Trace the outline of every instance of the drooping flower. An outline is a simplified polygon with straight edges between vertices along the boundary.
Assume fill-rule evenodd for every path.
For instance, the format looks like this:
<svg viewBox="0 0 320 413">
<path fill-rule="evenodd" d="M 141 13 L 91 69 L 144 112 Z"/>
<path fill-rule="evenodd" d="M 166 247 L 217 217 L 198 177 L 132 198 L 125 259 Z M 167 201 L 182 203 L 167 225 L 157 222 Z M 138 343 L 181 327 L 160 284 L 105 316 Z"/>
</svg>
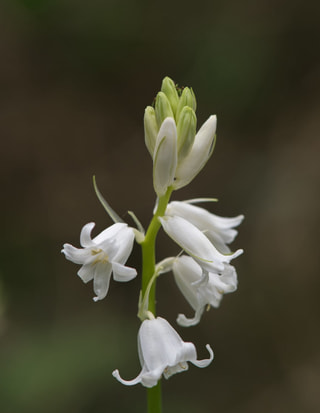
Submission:
<svg viewBox="0 0 320 413">
<path fill-rule="evenodd" d="M 233 228 L 241 224 L 245 216 L 241 215 L 230 218 L 221 217 L 209 212 L 205 209 L 191 204 L 192 200 L 189 202 L 184 202 L 174 201 L 169 203 L 166 210 L 166 215 L 182 217 L 197 227 L 200 231 L 204 232 L 207 237 L 221 253 L 226 254 L 230 253 L 230 249 L 227 244 L 230 244 L 235 238 L 238 232 L 238 231 Z"/>
<path fill-rule="evenodd" d="M 159 219 L 165 232 L 184 250 L 193 257 L 196 262 L 201 266 L 204 271 L 216 273 L 215 272 L 222 272 L 226 263 L 228 264 L 233 259 L 242 254 L 243 250 L 239 249 L 233 253 L 224 254 L 219 251 L 204 233 L 189 221 L 179 216 L 175 216 L 166 215 L 159 218 Z"/>
<path fill-rule="evenodd" d="M 213 360 L 213 352 L 209 344 L 206 347 L 210 355 L 209 359 L 201 360 L 197 360 L 197 353 L 194 344 L 190 342 L 184 342 L 180 336 L 166 320 L 160 317 L 148 320 L 148 318 L 142 322 L 138 335 L 138 347 L 139 357 L 142 369 L 137 377 L 128 381 L 121 378 L 118 370 L 113 371 L 113 376 L 123 384 L 131 386 L 140 383 L 144 386 L 149 388 L 155 386 L 162 375 L 167 379 L 174 374 L 188 370 L 188 361 L 201 368 L 208 366 Z"/>
<path fill-rule="evenodd" d="M 100 300 L 106 297 L 109 287 L 110 279 L 113 272 L 114 281 L 125 282 L 132 280 L 137 274 L 135 269 L 124 265 L 133 249 L 134 235 L 133 229 L 129 227 L 124 223 L 116 223 L 106 229 L 99 234 L 95 238 L 91 239 L 91 232 L 96 223 L 88 223 L 82 228 L 80 236 L 80 243 L 83 248 L 78 249 L 69 244 L 64 244 L 62 251 L 67 259 L 82 266 L 78 272 L 79 277 L 86 283 L 93 279 L 93 288 L 96 295 L 94 301 Z"/>
<path fill-rule="evenodd" d="M 219 307 L 221 301 L 224 294 L 234 292 L 237 288 L 237 276 L 235 268 L 228 264 L 224 264 L 224 269 L 219 273 L 208 272 L 204 282 L 200 282 L 203 277 L 203 273 L 202 269 L 193 258 L 183 255 L 175 259 L 172 268 L 175 280 L 179 288 L 191 306 L 195 310 L 195 314 L 193 318 L 188 318 L 183 314 L 179 314 L 177 320 L 178 324 L 186 327 L 198 324 L 205 309 L 208 305 L 216 308 Z"/>
</svg>

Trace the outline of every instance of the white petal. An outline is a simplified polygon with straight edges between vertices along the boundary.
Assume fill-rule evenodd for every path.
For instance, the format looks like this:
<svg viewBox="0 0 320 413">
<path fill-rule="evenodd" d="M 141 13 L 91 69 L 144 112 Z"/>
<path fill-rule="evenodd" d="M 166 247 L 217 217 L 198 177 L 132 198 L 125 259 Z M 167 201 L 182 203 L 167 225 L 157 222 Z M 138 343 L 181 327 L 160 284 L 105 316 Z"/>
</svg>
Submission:
<svg viewBox="0 0 320 413">
<path fill-rule="evenodd" d="M 213 144 L 216 130 L 216 124 L 217 120 L 215 115 L 210 117 L 201 127 L 196 136 L 191 150 L 187 156 L 178 164 L 176 174 L 176 180 L 174 184 L 174 188 L 177 189 L 187 185 L 199 173 L 206 163 L 212 153 Z"/>
<path fill-rule="evenodd" d="M 136 269 L 129 267 L 123 265 L 116 262 L 112 262 L 112 266 L 113 276 L 114 280 L 120 282 L 127 282 L 135 278 L 137 274 L 137 273 Z"/>
<path fill-rule="evenodd" d="M 199 360 L 190 360 L 190 362 L 191 362 L 198 367 L 203 368 L 208 366 L 212 361 L 214 357 L 214 353 L 213 353 L 212 349 L 208 343 L 206 346 L 206 347 L 208 351 L 210 356 L 209 359 Z"/>
<path fill-rule="evenodd" d="M 186 202 L 172 201 L 174 202 L 169 203 L 166 211 L 166 215 L 177 215 L 186 219 L 202 231 L 209 231 L 205 233 L 208 237 L 213 239 L 225 249 L 224 243 L 228 243 L 232 242 L 237 234 L 237 230 L 232 229 L 241 223 L 245 216 L 241 215 L 230 218 L 221 217 L 211 213 L 205 209 Z M 216 243 L 215 245 L 217 249 L 221 250 Z"/>
<path fill-rule="evenodd" d="M 94 269 L 92 265 L 90 264 L 84 264 L 77 273 L 84 283 L 88 283 L 90 281 L 94 278 Z"/>
<path fill-rule="evenodd" d="M 95 246 L 102 244 L 106 242 L 108 243 L 110 240 L 114 239 L 117 235 L 123 228 L 127 227 L 127 223 L 115 223 L 103 231 L 92 240 Z"/>
<path fill-rule="evenodd" d="M 198 288 L 193 284 L 200 280 L 202 276 L 202 270 L 199 264 L 196 263 L 191 257 L 183 255 L 183 256 L 177 258 L 173 265 L 173 274 L 176 282 L 179 288 L 191 306 L 192 306 L 195 311 L 199 306 Z"/>
<path fill-rule="evenodd" d="M 200 287 L 196 284 L 202 279 L 202 268 L 190 257 L 184 255 L 177 258 L 173 266 L 173 272 L 175 280 L 180 290 L 195 311 L 195 314 L 193 318 L 188 318 L 183 314 L 178 314 L 177 323 L 182 326 L 187 327 L 198 324 L 204 311 L 206 304 L 208 304 L 207 297 L 200 294 L 199 292 L 202 288 L 206 289 L 207 282 L 204 287 Z"/>
<path fill-rule="evenodd" d="M 92 255 L 90 249 L 79 249 L 74 247 L 70 244 L 64 244 L 61 252 L 65 254 L 66 259 L 67 259 L 77 264 L 84 264 L 91 260 Z"/>
<path fill-rule="evenodd" d="M 236 270 L 235 267 L 227 264 L 225 264 L 225 268 L 220 277 L 220 281 L 224 286 L 224 293 L 227 293 L 234 292 L 237 288 L 238 283 Z"/>
<path fill-rule="evenodd" d="M 231 258 L 222 254 L 217 250 L 215 248 L 206 236 L 195 226 L 183 218 L 176 216 L 165 216 L 159 219 L 166 233 L 204 268 L 209 271 L 218 270 L 223 270 L 223 266 L 222 262 L 229 262 Z"/>
<path fill-rule="evenodd" d="M 156 319 L 150 320 L 144 320 L 139 331 L 138 339 L 141 357 L 143 357 L 143 363 L 148 371 L 162 369 L 162 371 L 169 365 L 174 365 L 175 363 L 177 349 L 179 349 L 183 342 L 178 334 L 165 319 L 158 317 Z"/>
<path fill-rule="evenodd" d="M 141 382 L 141 373 L 134 379 L 130 380 L 126 380 L 122 379 L 120 375 L 118 370 L 114 370 L 112 373 L 113 377 L 114 377 L 120 382 L 125 385 L 131 386 L 137 384 Z"/>
<path fill-rule="evenodd" d="M 177 162 L 177 134 L 175 120 L 169 117 L 163 121 L 158 134 L 154 153 L 153 178 L 154 189 L 159 197 L 163 196 L 168 188 L 173 184 Z"/>
<path fill-rule="evenodd" d="M 81 231 L 80 236 L 80 245 L 83 247 L 90 247 L 95 244 L 92 242 L 91 235 L 92 229 L 93 229 L 95 225 L 96 224 L 92 222 L 85 225 L 84 226 Z"/>
<path fill-rule="evenodd" d="M 116 261 L 120 263 L 120 264 L 124 264 L 126 262 L 130 255 L 132 251 L 135 236 L 134 233 L 133 229 L 128 227 L 124 227 L 117 235 L 117 250 L 115 251 L 115 255 L 111 256 L 111 253 L 109 258 L 113 260 L 111 261 Z"/>
<path fill-rule="evenodd" d="M 105 264 L 101 263 L 97 263 L 95 266 L 94 283 L 94 291 L 96 295 L 96 297 L 94 297 L 94 301 L 102 300 L 102 299 L 106 297 L 109 288 L 110 280 L 112 269 L 112 267 L 110 263 Z"/>
<path fill-rule="evenodd" d="M 205 233 L 207 237 L 212 243 L 216 248 L 217 250 L 223 254 L 228 254 L 232 251 L 226 243 L 226 237 L 223 236 L 220 232 L 212 231 L 205 231 Z M 228 230 L 231 231 L 233 231 L 232 230 Z M 234 231 L 236 232 L 237 231 L 233 230 Z"/>
<path fill-rule="evenodd" d="M 202 314 L 203 314 L 205 307 L 205 306 L 196 309 L 195 314 L 193 318 L 188 318 L 183 314 L 179 314 L 176 321 L 179 325 L 184 327 L 188 327 L 196 325 L 200 322 Z"/>
</svg>

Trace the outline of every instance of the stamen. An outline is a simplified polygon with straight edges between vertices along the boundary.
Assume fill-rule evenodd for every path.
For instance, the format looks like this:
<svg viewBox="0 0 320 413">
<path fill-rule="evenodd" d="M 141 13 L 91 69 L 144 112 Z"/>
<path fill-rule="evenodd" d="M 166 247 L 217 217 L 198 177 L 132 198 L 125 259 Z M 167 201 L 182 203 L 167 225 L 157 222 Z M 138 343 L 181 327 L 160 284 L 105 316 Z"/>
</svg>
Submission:
<svg viewBox="0 0 320 413">
<path fill-rule="evenodd" d="M 92 248 L 91 253 L 93 256 L 97 256 L 95 260 L 91 263 L 92 266 L 98 263 L 102 263 L 104 264 L 108 262 L 109 260 L 109 258 L 107 254 L 101 249 L 93 249 Z"/>
<path fill-rule="evenodd" d="M 96 255 L 102 252 L 102 249 L 91 249 L 91 253 L 92 255 Z"/>
</svg>

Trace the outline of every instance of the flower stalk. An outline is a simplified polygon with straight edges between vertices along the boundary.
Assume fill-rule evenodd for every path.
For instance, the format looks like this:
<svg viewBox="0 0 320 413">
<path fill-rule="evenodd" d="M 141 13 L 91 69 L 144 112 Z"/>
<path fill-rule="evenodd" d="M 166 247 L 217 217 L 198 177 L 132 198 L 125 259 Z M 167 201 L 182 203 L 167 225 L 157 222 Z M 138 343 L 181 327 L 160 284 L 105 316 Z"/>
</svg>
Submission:
<svg viewBox="0 0 320 413">
<path fill-rule="evenodd" d="M 150 223 L 146 233 L 145 238 L 141 245 L 142 251 L 142 293 L 141 295 L 142 301 L 147 290 L 148 285 L 155 272 L 156 258 L 155 250 L 156 238 L 161 225 L 159 218 L 164 215 L 173 190 L 170 186 L 164 195 L 159 199 L 156 211 Z M 159 380 L 156 386 L 147 389 L 147 397 L 148 413 L 161 413 L 162 409 L 161 380 Z M 156 302 L 155 298 L 156 284 L 156 279 L 155 279 L 149 293 L 149 297 L 148 310 L 156 316 Z"/>
<path fill-rule="evenodd" d="M 167 206 L 169 202 L 172 191 L 172 187 L 169 187 L 164 195 L 161 197 L 159 199 L 156 211 L 150 223 L 145 236 L 144 240 L 141 244 L 142 252 L 142 300 L 145 293 L 148 285 L 155 271 L 156 258 L 155 253 L 155 244 L 157 235 L 161 225 L 159 218 L 160 217 L 164 216 Z M 149 303 L 148 310 L 152 312 L 156 316 L 155 301 L 155 294 L 156 280 L 150 290 L 149 299 Z"/>
</svg>

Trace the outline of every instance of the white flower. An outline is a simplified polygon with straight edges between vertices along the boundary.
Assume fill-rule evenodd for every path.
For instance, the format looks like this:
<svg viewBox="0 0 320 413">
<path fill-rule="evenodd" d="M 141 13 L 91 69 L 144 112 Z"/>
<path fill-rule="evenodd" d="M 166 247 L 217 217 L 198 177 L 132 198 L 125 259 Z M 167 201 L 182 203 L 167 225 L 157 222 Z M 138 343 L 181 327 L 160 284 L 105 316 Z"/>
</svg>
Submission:
<svg viewBox="0 0 320 413">
<path fill-rule="evenodd" d="M 112 373 L 115 378 L 123 384 L 128 385 L 134 385 L 140 383 L 144 386 L 149 388 L 155 386 L 162 375 L 167 379 L 174 374 L 188 370 L 188 361 L 201 368 L 209 365 L 213 359 L 213 352 L 209 344 L 206 347 L 210 355 L 210 359 L 201 360 L 197 360 L 196 348 L 192 342 L 184 342 L 179 335 L 167 321 L 160 317 L 149 320 L 144 320 L 140 328 L 138 335 L 138 345 L 139 357 L 142 369 L 139 375 L 134 379 L 128 381 L 121 378 L 118 369 Z"/>
<path fill-rule="evenodd" d="M 164 216 L 159 218 L 159 219 L 165 232 L 183 249 L 194 258 L 197 263 L 201 266 L 204 271 L 213 272 L 213 273 L 223 271 L 225 263 L 229 263 L 233 259 L 242 254 L 243 250 L 238 250 L 231 254 L 223 254 L 218 251 L 206 235 L 188 220 L 178 216 Z"/>
<path fill-rule="evenodd" d="M 195 311 L 194 317 L 189 319 L 183 314 L 179 314 L 177 320 L 178 324 L 186 327 L 198 324 L 206 306 L 208 305 L 218 308 L 224 294 L 232 292 L 237 289 L 237 276 L 235 268 L 229 264 L 225 264 L 221 273 L 208 273 L 205 282 L 201 281 L 202 277 L 202 268 L 190 257 L 184 255 L 175 259 L 172 269 L 176 283 L 183 294 L 191 306 Z"/>
<path fill-rule="evenodd" d="M 191 149 L 186 157 L 182 158 L 179 162 L 176 170 L 175 181 L 173 185 L 174 189 L 178 189 L 189 184 L 205 165 L 213 152 L 215 140 L 216 127 L 217 119 L 215 115 L 211 115 L 208 119 L 202 126 L 196 135 Z"/>
<path fill-rule="evenodd" d="M 132 250 L 134 239 L 134 234 L 133 229 L 128 227 L 126 223 L 116 223 L 103 231 L 91 240 L 91 232 L 96 223 L 88 223 L 82 228 L 80 236 L 80 243 L 83 248 L 79 249 L 69 244 L 64 244 L 62 251 L 65 255 L 67 259 L 77 264 L 83 265 L 78 272 L 79 277 L 86 283 L 93 279 L 94 283 L 93 289 L 96 295 L 94 301 L 100 300 L 106 297 L 108 290 L 112 271 L 114 280 L 122 282 L 126 282 L 132 280 L 137 274 L 135 269 L 124 265 L 128 258 Z"/>
<path fill-rule="evenodd" d="M 235 238 L 238 232 L 233 228 L 238 226 L 243 220 L 245 216 L 241 215 L 231 218 L 227 218 L 218 216 L 211 213 L 205 209 L 191 204 L 190 202 L 184 202 L 174 201 L 169 203 L 166 210 L 166 215 L 175 216 L 179 216 L 187 220 L 194 225 L 201 231 L 205 233 L 205 234 L 220 252 L 224 254 L 231 252 L 227 244 L 231 243 Z"/>
<path fill-rule="evenodd" d="M 173 184 L 177 162 L 177 134 L 176 125 L 174 119 L 168 116 L 163 122 L 158 133 L 153 154 L 153 182 L 155 191 L 159 197 L 163 196 L 166 192 L 168 187 L 169 187 Z"/>
</svg>

